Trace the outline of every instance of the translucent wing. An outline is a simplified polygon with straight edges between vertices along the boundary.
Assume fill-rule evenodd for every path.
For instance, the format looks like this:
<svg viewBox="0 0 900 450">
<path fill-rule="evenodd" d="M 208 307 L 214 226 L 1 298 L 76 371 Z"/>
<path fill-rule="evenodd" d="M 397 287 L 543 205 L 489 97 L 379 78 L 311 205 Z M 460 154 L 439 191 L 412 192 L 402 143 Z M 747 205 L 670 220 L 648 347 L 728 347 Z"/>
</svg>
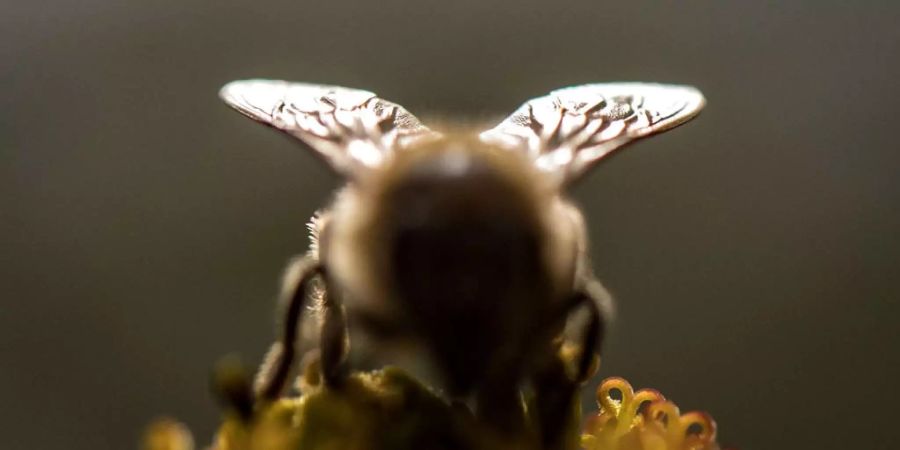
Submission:
<svg viewBox="0 0 900 450">
<path fill-rule="evenodd" d="M 670 129 L 695 117 L 706 103 L 702 94 L 693 87 L 644 83 L 606 83 L 583 85 L 556 90 L 545 96 L 528 101 L 496 127 L 480 134 L 482 140 L 515 150 L 527 152 L 538 168 L 558 178 L 559 183 L 567 183 L 578 177 L 594 164 L 621 147 L 637 139 Z"/>
<path fill-rule="evenodd" d="M 245 80 L 228 83 L 221 89 L 220 96 L 228 105 L 250 118 L 280 130 L 302 141 L 318 153 L 339 173 L 352 177 L 362 170 L 378 166 L 391 153 L 418 139 L 433 137 L 438 135 L 421 124 L 418 119 L 400 106 L 379 98 L 371 92 L 334 86 L 297 83 L 274 80 Z"/>
</svg>

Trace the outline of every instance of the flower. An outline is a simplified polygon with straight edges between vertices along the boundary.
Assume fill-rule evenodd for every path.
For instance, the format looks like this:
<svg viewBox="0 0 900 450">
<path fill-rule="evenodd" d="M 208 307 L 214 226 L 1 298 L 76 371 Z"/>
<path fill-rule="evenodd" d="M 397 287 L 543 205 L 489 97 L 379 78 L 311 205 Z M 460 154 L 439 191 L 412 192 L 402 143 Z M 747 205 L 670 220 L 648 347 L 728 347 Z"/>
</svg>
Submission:
<svg viewBox="0 0 900 450">
<path fill-rule="evenodd" d="M 526 430 L 521 436 L 501 435 L 479 423 L 465 406 L 448 403 L 446 399 L 402 370 L 394 368 L 350 374 L 340 389 L 330 389 L 322 383 L 317 359 L 311 359 L 297 379 L 298 396 L 287 396 L 272 402 L 259 402 L 246 411 L 236 408 L 226 409 L 224 419 L 209 450 L 360 450 L 401 449 L 492 450 L 499 449 L 538 450 L 536 429 Z M 716 440 L 716 425 L 710 416 L 701 412 L 680 413 L 679 408 L 657 391 L 649 389 L 634 391 L 629 383 L 621 378 L 608 378 L 602 382 L 597 392 L 599 411 L 587 417 L 583 431 L 578 430 L 579 404 L 577 396 L 573 397 L 571 423 L 565 438 L 567 448 L 578 446 L 579 436 L 583 450 L 719 450 Z M 162 419 L 150 426 L 145 434 L 143 450 L 193 450 L 193 441 L 186 427 L 170 419 Z M 529 403 L 527 395 L 524 399 L 527 413 Z M 221 370 L 233 376 L 233 370 Z"/>
<path fill-rule="evenodd" d="M 716 425 L 711 416 L 703 412 L 694 411 L 682 414 L 674 403 L 665 399 L 660 392 L 650 389 L 643 389 L 635 392 L 630 384 L 622 378 L 614 377 L 603 381 L 597 390 L 598 412 L 588 418 L 581 441 L 585 450 L 718 450 L 719 446 L 716 442 Z"/>
<path fill-rule="evenodd" d="M 161 418 L 154 421 L 144 432 L 142 450 L 194 450 L 194 444 L 192 436 L 189 430 L 182 424 L 171 418 Z"/>
</svg>

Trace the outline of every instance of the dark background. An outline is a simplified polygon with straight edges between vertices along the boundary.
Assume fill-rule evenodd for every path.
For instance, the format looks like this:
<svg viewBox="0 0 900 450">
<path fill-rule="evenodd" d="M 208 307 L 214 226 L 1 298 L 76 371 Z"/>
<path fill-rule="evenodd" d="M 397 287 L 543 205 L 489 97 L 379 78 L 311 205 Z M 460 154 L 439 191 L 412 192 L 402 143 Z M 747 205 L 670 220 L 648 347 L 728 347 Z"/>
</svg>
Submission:
<svg viewBox="0 0 900 450">
<path fill-rule="evenodd" d="M 596 270 L 618 299 L 619 316 L 609 340 L 601 376 L 622 375 L 639 387 L 656 386 L 686 410 L 705 409 L 718 419 L 721 441 L 747 449 L 895 449 L 898 392 L 898 267 L 900 219 L 900 152 L 895 138 L 900 60 L 900 3 L 889 1 L 700 2 L 491 2 L 199 1 L 167 0 L 132 2 L 47 0 L 0 6 L 0 155 L 2 159 L 0 353 L 0 447 L 7 449 L 118 449 L 135 447 L 142 426 L 160 413 L 175 415 L 192 427 L 200 444 L 208 443 L 219 414 L 207 391 L 207 370 L 221 355 L 235 351 L 256 362 L 272 337 L 273 299 L 283 262 L 306 247 L 304 223 L 340 183 L 314 157 L 282 137 L 227 110 L 215 95 L 228 80 L 264 76 L 371 89 L 419 114 L 486 118 L 508 113 L 526 99 L 564 85 L 611 80 L 643 80 L 694 84 L 705 92 L 709 105 L 700 118 L 684 127 L 636 145 L 590 175 L 573 193 L 589 217 Z"/>
</svg>

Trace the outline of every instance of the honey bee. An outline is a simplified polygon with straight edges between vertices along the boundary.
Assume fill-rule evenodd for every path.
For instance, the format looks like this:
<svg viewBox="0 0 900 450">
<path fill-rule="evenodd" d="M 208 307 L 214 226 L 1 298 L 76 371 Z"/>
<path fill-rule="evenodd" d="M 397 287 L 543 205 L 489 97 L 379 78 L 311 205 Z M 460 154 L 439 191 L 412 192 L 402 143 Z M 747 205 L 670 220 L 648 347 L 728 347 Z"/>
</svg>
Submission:
<svg viewBox="0 0 900 450">
<path fill-rule="evenodd" d="M 693 87 L 644 83 L 589 84 L 561 89 L 527 102 L 496 126 L 480 133 L 440 133 L 429 129 L 405 109 L 364 90 L 270 80 L 246 80 L 229 83 L 219 92 L 222 99 L 238 112 L 297 138 L 347 181 L 329 208 L 318 213 L 311 226 L 315 240 L 309 253 L 294 260 L 285 273 L 281 334 L 259 375 L 255 396 L 263 401 L 278 398 L 285 389 L 295 355 L 302 314 L 316 293 L 321 320 L 319 359 L 325 384 L 339 389 L 347 372 L 348 330 L 361 330 L 381 341 L 412 340 L 424 348 L 449 399 L 467 399 L 478 418 L 499 430 L 510 431 L 522 425 L 521 391 L 526 384 L 533 392 L 535 414 L 545 447 L 554 446 L 578 385 L 590 376 L 611 310 L 610 297 L 594 276 L 588 259 L 586 229 L 581 212 L 566 196 L 567 189 L 593 166 L 632 141 L 679 126 L 697 115 L 706 101 Z M 573 371 L 559 355 L 565 342 L 579 349 Z M 578 311 L 587 319 L 571 324 Z M 318 279 L 319 290 L 309 288 Z"/>
</svg>

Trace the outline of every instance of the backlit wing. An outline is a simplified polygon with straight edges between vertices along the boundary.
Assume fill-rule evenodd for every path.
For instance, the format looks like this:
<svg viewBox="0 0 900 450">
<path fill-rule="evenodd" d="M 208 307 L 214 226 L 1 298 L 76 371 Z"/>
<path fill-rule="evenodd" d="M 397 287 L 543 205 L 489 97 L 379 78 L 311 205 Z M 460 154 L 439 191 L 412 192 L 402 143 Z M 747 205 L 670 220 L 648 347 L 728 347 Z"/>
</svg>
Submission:
<svg viewBox="0 0 900 450">
<path fill-rule="evenodd" d="M 400 106 L 379 98 L 371 92 L 334 86 L 298 83 L 274 80 L 243 80 L 229 83 L 221 89 L 220 96 L 228 105 L 252 119 L 280 130 L 300 140 L 321 156 L 338 172 L 349 178 L 368 168 L 376 167 L 393 152 L 418 139 L 438 136 L 421 124 L 417 118 Z"/>
<path fill-rule="evenodd" d="M 637 139 L 673 128 L 695 117 L 705 104 L 704 96 L 694 87 L 645 83 L 603 83 L 577 86 L 556 90 L 545 96 L 528 101 L 496 127 L 482 133 L 481 139 L 513 150 L 527 152 L 538 168 L 558 178 L 559 183 L 566 184 L 577 178 L 593 165 L 616 150 Z"/>
</svg>

